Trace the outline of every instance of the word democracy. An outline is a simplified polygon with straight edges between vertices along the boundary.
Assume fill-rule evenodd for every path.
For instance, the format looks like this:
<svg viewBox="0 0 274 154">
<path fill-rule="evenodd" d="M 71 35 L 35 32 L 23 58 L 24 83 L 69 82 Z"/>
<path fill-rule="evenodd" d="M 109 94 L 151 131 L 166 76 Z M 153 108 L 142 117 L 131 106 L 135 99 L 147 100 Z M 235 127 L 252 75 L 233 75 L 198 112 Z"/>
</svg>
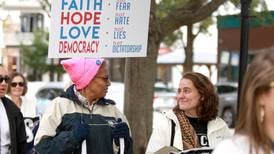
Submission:
<svg viewBox="0 0 274 154">
<path fill-rule="evenodd" d="M 71 41 L 73 42 L 61 41 L 59 43 L 59 53 L 96 53 L 98 50 L 99 45 L 99 41 L 94 41 L 94 40 L 92 41 Z"/>
</svg>

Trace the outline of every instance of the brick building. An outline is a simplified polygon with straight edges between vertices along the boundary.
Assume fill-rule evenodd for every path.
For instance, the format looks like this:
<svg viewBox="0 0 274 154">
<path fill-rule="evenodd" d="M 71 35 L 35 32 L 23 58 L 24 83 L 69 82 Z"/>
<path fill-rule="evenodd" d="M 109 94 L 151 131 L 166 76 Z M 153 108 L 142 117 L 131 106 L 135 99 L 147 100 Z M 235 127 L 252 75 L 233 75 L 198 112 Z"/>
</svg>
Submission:
<svg viewBox="0 0 274 154">
<path fill-rule="evenodd" d="M 217 23 L 218 31 L 218 61 L 217 63 L 219 71 L 218 78 L 219 76 L 219 80 L 228 81 L 237 81 L 238 79 L 239 72 L 240 44 L 240 37 L 241 15 L 229 15 L 227 16 L 221 16 L 217 17 L 218 21 Z M 255 55 L 261 52 L 266 50 L 270 50 L 274 52 L 274 11 L 270 11 L 272 12 L 267 12 L 257 13 L 250 18 L 249 43 L 248 60 L 252 59 Z"/>
</svg>

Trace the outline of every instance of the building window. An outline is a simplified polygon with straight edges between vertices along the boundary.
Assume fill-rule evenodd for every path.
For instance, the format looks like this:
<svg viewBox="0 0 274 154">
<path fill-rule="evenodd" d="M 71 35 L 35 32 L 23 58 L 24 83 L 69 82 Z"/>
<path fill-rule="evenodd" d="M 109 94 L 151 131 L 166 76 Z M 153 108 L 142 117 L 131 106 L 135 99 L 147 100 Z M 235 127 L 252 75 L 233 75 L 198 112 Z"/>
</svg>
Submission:
<svg viewBox="0 0 274 154">
<path fill-rule="evenodd" d="M 43 29 L 44 22 L 44 18 L 42 14 L 38 13 L 25 13 L 21 15 L 21 32 L 33 32 L 38 29 Z"/>
</svg>

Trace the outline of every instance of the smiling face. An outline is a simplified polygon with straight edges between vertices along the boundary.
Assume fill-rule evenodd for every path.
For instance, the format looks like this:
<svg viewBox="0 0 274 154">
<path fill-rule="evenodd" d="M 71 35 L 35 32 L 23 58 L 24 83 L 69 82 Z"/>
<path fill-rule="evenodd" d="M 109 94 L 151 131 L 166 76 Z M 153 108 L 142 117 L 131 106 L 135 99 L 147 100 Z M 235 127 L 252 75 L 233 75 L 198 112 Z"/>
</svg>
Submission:
<svg viewBox="0 0 274 154">
<path fill-rule="evenodd" d="M 108 90 L 108 86 L 110 86 L 110 84 L 109 75 L 107 69 L 105 61 L 100 68 L 95 76 L 88 85 L 88 86 L 83 89 L 84 96 L 87 97 L 90 102 L 95 99 L 100 98 L 106 97 L 105 96 Z"/>
<path fill-rule="evenodd" d="M 193 117 L 197 117 L 197 107 L 198 107 L 200 103 L 200 99 L 201 95 L 199 93 L 197 89 L 194 85 L 191 80 L 183 78 L 184 79 L 181 79 L 178 90 L 177 98 L 177 102 L 180 109 L 184 111 L 187 116 Z"/>
<path fill-rule="evenodd" d="M 24 86 L 25 82 L 24 84 L 24 79 L 20 76 L 15 76 L 12 80 L 10 84 L 10 95 L 20 97 L 18 96 L 22 96 L 24 92 L 24 88 L 25 88 Z"/>
</svg>

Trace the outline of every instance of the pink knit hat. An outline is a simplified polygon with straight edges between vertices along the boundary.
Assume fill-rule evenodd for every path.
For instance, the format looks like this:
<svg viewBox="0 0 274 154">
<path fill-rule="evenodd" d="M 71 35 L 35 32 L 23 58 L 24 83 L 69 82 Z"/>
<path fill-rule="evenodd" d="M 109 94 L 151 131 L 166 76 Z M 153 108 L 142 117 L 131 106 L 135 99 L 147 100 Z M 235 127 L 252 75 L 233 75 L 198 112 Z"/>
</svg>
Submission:
<svg viewBox="0 0 274 154">
<path fill-rule="evenodd" d="M 65 71 L 68 73 L 72 81 L 75 85 L 77 90 L 85 88 L 95 76 L 97 73 L 104 60 L 103 58 L 70 58 L 72 59 L 62 60 L 61 63 Z"/>
</svg>

